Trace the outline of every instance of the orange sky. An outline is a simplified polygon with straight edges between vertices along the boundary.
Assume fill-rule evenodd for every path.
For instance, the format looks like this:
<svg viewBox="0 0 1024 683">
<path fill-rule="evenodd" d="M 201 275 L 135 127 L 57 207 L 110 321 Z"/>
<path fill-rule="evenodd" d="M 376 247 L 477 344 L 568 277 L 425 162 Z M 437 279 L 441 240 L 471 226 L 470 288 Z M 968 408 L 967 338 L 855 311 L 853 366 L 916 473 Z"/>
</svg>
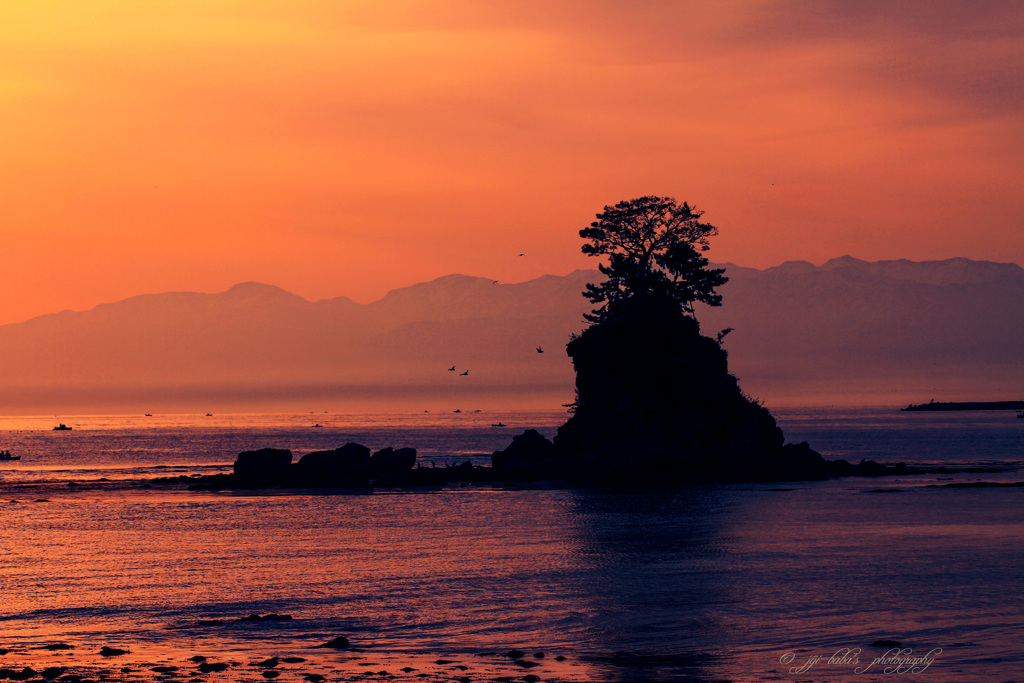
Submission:
<svg viewBox="0 0 1024 683">
<path fill-rule="evenodd" d="M 0 10 L 0 324 L 66 308 L 81 309 L 141 293 L 173 290 L 220 291 L 247 279 L 275 284 L 312 300 L 345 294 L 366 302 L 393 288 L 455 272 L 514 281 L 596 265 L 579 254 L 578 231 L 606 204 L 645 194 L 667 194 L 703 208 L 722 233 L 713 243 L 712 259 L 763 268 L 790 259 L 823 260 L 846 253 L 865 259 L 966 257 L 1024 263 L 1024 130 L 1024 10 L 1018 2 L 682 2 L 675 0 L 360 1 L 310 0 L 5 0 Z"/>
</svg>

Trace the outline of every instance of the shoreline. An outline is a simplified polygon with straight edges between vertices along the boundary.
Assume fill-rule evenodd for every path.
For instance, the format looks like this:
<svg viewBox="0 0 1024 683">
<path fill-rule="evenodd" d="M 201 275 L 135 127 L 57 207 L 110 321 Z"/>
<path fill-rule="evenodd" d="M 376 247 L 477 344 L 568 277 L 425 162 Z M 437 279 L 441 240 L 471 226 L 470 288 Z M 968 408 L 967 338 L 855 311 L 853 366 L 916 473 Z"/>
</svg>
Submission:
<svg viewBox="0 0 1024 683">
<path fill-rule="evenodd" d="M 385 482 L 354 486 L 307 486 L 282 484 L 264 486 L 236 485 L 230 472 L 211 474 L 183 474 L 174 476 L 125 478 L 64 478 L 6 481 L 0 477 L 0 504 L 44 503 L 50 500 L 38 496 L 99 493 L 136 493 L 142 495 L 158 495 L 162 493 L 227 494 L 246 496 L 338 496 L 405 495 L 482 491 L 505 492 L 551 490 L 602 492 L 660 492 L 722 487 L 826 484 L 830 482 L 854 482 L 866 485 L 899 485 L 905 490 L 924 488 L 1022 487 L 1021 466 L 890 466 L 868 461 L 848 472 L 818 479 L 766 480 L 762 479 L 706 480 L 652 482 L 630 482 L 619 484 L 580 482 L 557 479 L 511 480 L 487 477 L 453 478 L 426 484 L 405 484 L 398 482 Z M 477 471 L 491 468 L 475 467 Z M 456 470 L 461 468 L 436 468 Z"/>
<path fill-rule="evenodd" d="M 276 645 L 269 638 L 249 647 L 227 645 L 230 638 L 223 639 L 220 647 L 171 643 L 161 644 L 138 642 L 122 636 L 14 643 L 0 642 L 0 678 L 11 680 L 54 680 L 69 683 L 134 683 L 140 681 L 226 681 L 339 682 L 373 680 L 406 681 L 474 681 L 580 683 L 591 680 L 609 681 L 630 680 L 598 672 L 600 665 L 565 649 L 546 652 L 536 648 L 510 648 L 502 652 L 493 650 L 439 649 L 435 651 L 391 651 L 368 644 L 337 649 L 298 643 L 293 640 Z"/>
</svg>

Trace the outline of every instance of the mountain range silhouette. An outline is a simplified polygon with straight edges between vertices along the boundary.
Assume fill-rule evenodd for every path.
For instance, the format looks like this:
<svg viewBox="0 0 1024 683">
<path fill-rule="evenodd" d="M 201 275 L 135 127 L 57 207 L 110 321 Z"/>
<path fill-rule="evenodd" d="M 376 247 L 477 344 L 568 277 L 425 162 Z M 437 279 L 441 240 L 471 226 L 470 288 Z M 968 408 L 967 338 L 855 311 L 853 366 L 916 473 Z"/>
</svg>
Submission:
<svg viewBox="0 0 1024 683">
<path fill-rule="evenodd" d="M 66 311 L 0 327 L 0 374 L 4 379 L 0 410 L 7 413 L 158 409 L 169 410 L 210 403 L 241 409 L 328 403 L 339 408 L 443 406 L 454 400 L 502 407 L 555 407 L 572 399 L 573 371 L 563 350 L 571 334 L 581 332 L 589 303 L 580 295 L 586 283 L 600 278 L 598 271 L 578 270 L 563 276 L 549 275 L 517 284 L 496 284 L 489 278 L 452 275 L 394 290 L 371 304 L 358 304 L 345 297 L 311 302 L 272 285 L 248 282 L 215 294 L 177 292 L 142 295 L 79 312 Z M 724 263 L 730 282 L 722 288 L 723 307 L 697 310 L 705 335 L 734 327 L 724 342 L 732 369 L 748 393 L 773 403 L 890 402 L 897 404 L 934 398 L 1013 399 L 1024 393 L 1024 364 L 1020 360 L 1020 339 L 1024 338 L 1024 270 L 1019 265 L 967 260 L 866 262 L 845 255 L 819 266 L 795 260 L 763 271 Z"/>
</svg>

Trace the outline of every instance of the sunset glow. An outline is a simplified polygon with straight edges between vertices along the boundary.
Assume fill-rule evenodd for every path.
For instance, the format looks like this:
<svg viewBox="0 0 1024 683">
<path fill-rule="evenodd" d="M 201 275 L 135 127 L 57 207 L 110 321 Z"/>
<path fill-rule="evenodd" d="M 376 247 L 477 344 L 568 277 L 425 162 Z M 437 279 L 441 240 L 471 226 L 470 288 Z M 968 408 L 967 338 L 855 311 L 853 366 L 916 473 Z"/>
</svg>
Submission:
<svg viewBox="0 0 1024 683">
<path fill-rule="evenodd" d="M 953 257 L 1024 262 L 1021 108 L 1022 14 L 1015 3 L 818 3 L 792 6 L 769 2 L 694 3 L 484 2 L 239 2 L 14 1 L 0 7 L 0 269 L 0 324 L 66 308 L 81 309 L 140 293 L 174 290 L 221 291 L 240 281 L 270 282 L 312 300 L 342 295 L 369 302 L 393 288 L 455 272 L 514 281 L 591 266 L 580 253 L 577 232 L 606 204 L 645 193 L 676 196 L 701 207 L 721 230 L 712 258 L 761 268 L 791 259 L 823 261 L 846 252 L 864 259 Z"/>
<path fill-rule="evenodd" d="M 112 683 L 189 682 L 647 681 L 926 680 L 930 683 L 1019 680 L 1024 667 L 1024 443 L 1024 1 L 997 0 L 3 0 L 0 4 L 0 502 L 7 513 L 0 556 L 0 679 Z"/>
</svg>

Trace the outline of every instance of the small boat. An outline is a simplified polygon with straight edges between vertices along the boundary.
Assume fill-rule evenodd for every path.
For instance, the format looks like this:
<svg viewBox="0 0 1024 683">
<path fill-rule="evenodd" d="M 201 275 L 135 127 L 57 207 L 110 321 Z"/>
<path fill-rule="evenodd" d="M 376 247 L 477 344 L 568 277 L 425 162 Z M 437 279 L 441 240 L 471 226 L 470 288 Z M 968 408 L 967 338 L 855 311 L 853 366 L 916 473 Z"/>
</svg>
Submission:
<svg viewBox="0 0 1024 683">
<path fill-rule="evenodd" d="M 507 425 L 499 421 L 498 423 L 493 423 L 492 422 L 491 427 L 506 427 Z"/>
<path fill-rule="evenodd" d="M 73 428 L 68 426 L 63 423 L 61 423 L 57 426 L 53 427 L 53 431 L 69 431 L 73 429 Z"/>
<path fill-rule="evenodd" d="M 324 426 L 318 423 L 317 423 L 312 426 L 314 428 L 321 428 Z"/>
<path fill-rule="evenodd" d="M 205 416 L 210 417 L 208 416 L 212 416 L 212 413 L 207 412 Z"/>
<path fill-rule="evenodd" d="M 153 415 L 149 413 L 147 413 L 143 416 L 150 417 Z"/>
<path fill-rule="evenodd" d="M 20 461 L 22 456 L 12 456 L 9 451 L 0 452 L 0 462 L 7 461 Z"/>
</svg>

